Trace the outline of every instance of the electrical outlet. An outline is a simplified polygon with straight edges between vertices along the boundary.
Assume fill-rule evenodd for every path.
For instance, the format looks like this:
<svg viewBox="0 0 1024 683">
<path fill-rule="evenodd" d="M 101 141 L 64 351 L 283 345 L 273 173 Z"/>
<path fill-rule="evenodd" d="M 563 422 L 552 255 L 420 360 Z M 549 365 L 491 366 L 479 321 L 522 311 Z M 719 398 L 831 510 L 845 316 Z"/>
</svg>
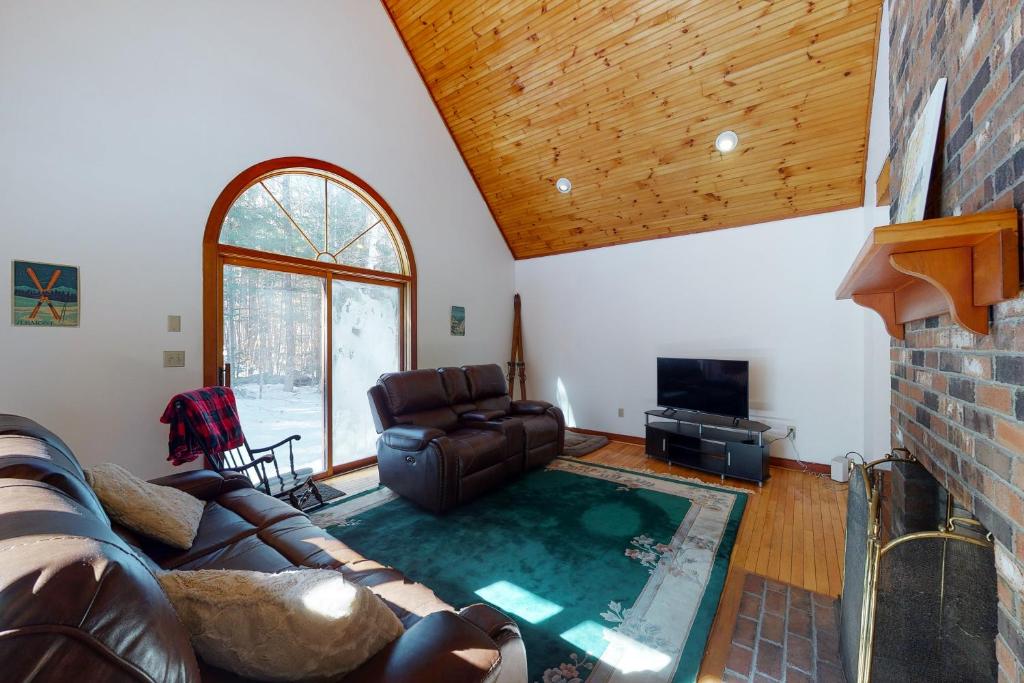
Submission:
<svg viewBox="0 0 1024 683">
<path fill-rule="evenodd" d="M 165 368 L 178 367 L 185 367 L 185 351 L 163 351 L 163 365 Z"/>
<path fill-rule="evenodd" d="M 167 315 L 167 332 L 181 332 L 181 315 Z"/>
<path fill-rule="evenodd" d="M 622 418 L 623 416 L 624 418 L 624 408 L 618 408 L 618 417 Z"/>
<path fill-rule="evenodd" d="M 796 425 L 787 425 L 787 436 L 792 438 L 795 442 L 796 436 Z"/>
</svg>

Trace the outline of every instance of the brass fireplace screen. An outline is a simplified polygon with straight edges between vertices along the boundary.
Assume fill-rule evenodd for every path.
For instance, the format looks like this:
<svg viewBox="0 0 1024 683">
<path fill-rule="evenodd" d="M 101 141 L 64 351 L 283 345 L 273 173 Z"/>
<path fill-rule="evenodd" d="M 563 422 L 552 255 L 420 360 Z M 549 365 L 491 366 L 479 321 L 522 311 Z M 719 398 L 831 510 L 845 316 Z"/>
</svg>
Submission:
<svg viewBox="0 0 1024 683">
<path fill-rule="evenodd" d="M 997 673 L 995 651 L 997 596 L 992 538 L 977 521 L 957 512 L 951 496 L 937 487 L 943 500 L 933 501 L 938 512 L 934 526 L 886 540 L 883 532 L 881 463 L 890 463 L 892 468 L 922 467 L 908 454 L 853 466 L 849 483 L 844 581 L 840 617 L 841 653 L 847 680 L 851 683 L 891 681 L 995 681 Z"/>
</svg>

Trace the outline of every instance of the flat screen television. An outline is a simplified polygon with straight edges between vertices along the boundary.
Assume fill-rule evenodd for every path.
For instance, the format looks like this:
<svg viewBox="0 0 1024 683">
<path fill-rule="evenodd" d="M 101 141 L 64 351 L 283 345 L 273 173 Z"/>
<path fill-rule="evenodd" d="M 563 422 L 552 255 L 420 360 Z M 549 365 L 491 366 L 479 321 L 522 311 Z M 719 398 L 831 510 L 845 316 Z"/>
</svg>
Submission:
<svg viewBox="0 0 1024 683">
<path fill-rule="evenodd" d="M 660 407 L 716 414 L 747 419 L 749 415 L 748 394 L 749 361 L 667 358 L 658 357 L 657 362 L 657 402 Z"/>
</svg>

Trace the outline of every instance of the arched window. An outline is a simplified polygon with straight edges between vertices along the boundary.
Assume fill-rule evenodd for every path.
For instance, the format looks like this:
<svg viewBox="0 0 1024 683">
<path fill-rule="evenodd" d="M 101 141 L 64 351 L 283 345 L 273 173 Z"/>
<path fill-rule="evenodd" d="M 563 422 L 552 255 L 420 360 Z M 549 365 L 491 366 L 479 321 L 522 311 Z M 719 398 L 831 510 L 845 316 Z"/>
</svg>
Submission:
<svg viewBox="0 0 1024 683">
<path fill-rule="evenodd" d="M 229 383 L 233 386 L 246 435 L 253 444 L 274 443 L 295 432 L 303 436 L 296 451 L 297 464 L 328 474 L 372 462 L 376 436 L 365 393 L 381 373 L 415 367 L 415 265 L 404 230 L 386 202 L 365 182 L 345 170 L 320 160 L 293 157 L 262 162 L 240 173 L 223 191 L 211 211 L 204 240 L 204 383 Z"/>
</svg>

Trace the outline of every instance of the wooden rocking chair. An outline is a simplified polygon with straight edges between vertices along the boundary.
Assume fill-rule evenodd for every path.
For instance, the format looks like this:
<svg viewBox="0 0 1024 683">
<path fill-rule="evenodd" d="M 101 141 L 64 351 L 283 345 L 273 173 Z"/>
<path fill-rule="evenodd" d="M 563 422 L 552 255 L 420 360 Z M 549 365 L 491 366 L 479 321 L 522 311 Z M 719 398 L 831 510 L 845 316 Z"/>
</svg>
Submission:
<svg viewBox="0 0 1024 683">
<path fill-rule="evenodd" d="M 207 454 L 207 461 L 215 471 L 232 471 L 246 474 L 255 485 L 269 495 L 287 501 L 295 508 L 301 510 L 311 494 L 320 506 L 324 503 L 322 496 L 313 478 L 313 468 L 295 468 L 292 442 L 300 440 L 301 435 L 292 435 L 274 444 L 260 448 L 251 448 L 246 438 L 242 447 L 215 454 Z M 278 461 L 276 449 L 288 445 L 288 469 L 282 474 Z M 273 472 L 268 471 L 268 464 L 273 464 Z"/>
<path fill-rule="evenodd" d="M 287 501 L 300 511 L 311 495 L 317 501 L 318 507 L 324 503 L 322 495 L 314 481 L 312 468 L 296 468 L 292 443 L 301 440 L 301 435 L 294 434 L 270 446 L 252 449 L 243 434 L 243 446 L 218 452 L 210 452 L 207 448 L 202 449 L 208 467 L 219 472 L 230 471 L 245 474 L 255 486 L 268 495 Z M 284 472 L 278 462 L 278 449 L 288 446 L 288 470 Z M 175 402 L 175 410 L 183 415 L 184 409 L 180 400 Z M 267 466 L 273 465 L 272 472 Z"/>
</svg>

